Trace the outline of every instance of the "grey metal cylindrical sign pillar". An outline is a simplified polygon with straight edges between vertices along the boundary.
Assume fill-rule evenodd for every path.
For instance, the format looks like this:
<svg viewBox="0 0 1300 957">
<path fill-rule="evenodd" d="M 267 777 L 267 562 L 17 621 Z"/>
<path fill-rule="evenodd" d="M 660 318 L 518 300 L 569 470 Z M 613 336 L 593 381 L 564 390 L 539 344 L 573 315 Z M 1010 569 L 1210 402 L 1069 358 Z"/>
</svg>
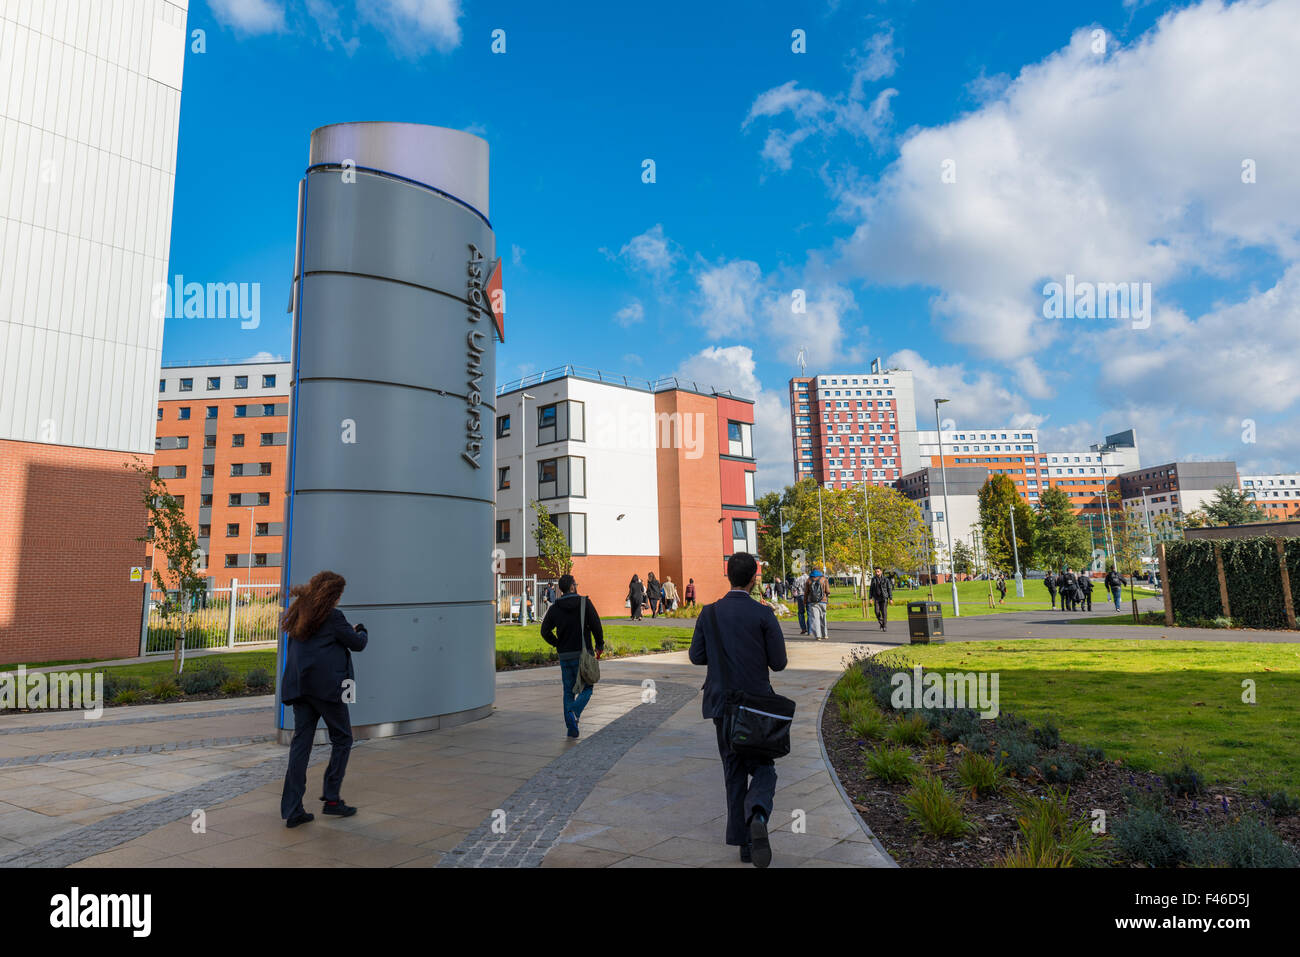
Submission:
<svg viewBox="0 0 1300 957">
<path fill-rule="evenodd" d="M 493 702 L 495 671 L 492 577 L 495 342 L 486 288 L 496 249 L 488 215 L 486 141 L 458 131 L 403 123 L 354 123 L 323 127 L 313 132 L 309 166 L 300 188 L 294 295 L 293 375 L 283 578 L 286 591 L 325 568 L 343 575 L 348 583 L 339 606 L 353 623 L 364 622 L 372 638 L 366 651 L 352 656 L 357 677 L 351 717 L 359 738 L 426 730 L 488 715 Z M 286 740 L 293 710 L 281 704 L 277 679 L 278 727 Z"/>
</svg>

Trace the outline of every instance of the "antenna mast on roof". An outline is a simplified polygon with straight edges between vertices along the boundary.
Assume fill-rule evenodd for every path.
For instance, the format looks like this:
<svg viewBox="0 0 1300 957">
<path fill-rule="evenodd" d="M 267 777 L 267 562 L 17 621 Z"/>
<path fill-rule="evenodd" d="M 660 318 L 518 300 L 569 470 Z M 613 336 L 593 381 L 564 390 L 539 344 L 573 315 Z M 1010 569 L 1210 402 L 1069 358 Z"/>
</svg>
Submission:
<svg viewBox="0 0 1300 957">
<path fill-rule="evenodd" d="M 796 360 L 800 367 L 801 371 L 801 378 L 806 378 L 806 348 L 801 347 L 798 353 Z"/>
</svg>

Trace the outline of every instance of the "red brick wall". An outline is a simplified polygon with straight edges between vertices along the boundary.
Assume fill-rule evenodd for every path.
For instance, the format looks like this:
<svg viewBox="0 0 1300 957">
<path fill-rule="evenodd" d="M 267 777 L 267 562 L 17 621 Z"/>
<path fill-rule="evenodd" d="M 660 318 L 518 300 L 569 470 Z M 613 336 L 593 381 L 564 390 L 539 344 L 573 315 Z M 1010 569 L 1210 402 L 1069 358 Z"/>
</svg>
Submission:
<svg viewBox="0 0 1300 957">
<path fill-rule="evenodd" d="M 134 460 L 129 453 L 0 440 L 0 664 L 132 656 L 138 653 L 144 585 L 129 582 L 130 567 L 146 565 L 144 542 L 136 540 L 146 532 L 146 513 L 141 498 L 145 482 L 123 465 Z M 147 466 L 153 464 L 151 455 L 137 457 Z"/>
</svg>

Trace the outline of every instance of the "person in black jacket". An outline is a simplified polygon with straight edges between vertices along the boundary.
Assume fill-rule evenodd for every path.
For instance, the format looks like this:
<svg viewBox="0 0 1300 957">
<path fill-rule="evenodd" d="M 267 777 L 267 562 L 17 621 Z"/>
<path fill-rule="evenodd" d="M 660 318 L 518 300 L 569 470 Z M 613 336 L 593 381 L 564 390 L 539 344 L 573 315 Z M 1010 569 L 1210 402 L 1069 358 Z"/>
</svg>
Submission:
<svg viewBox="0 0 1300 957">
<path fill-rule="evenodd" d="M 882 631 L 886 631 L 887 611 L 889 603 L 892 598 L 892 585 L 889 579 L 884 576 L 880 567 L 876 567 L 869 588 L 869 596 L 872 601 L 876 617 Z"/>
<path fill-rule="evenodd" d="M 662 609 L 662 585 L 656 578 L 654 572 L 649 572 L 646 584 L 646 599 L 652 614 L 652 618 L 656 617 Z"/>
<path fill-rule="evenodd" d="M 1113 599 L 1116 612 L 1120 610 L 1121 596 L 1121 586 L 1126 583 L 1122 576 L 1112 567 L 1106 574 L 1104 581 L 1105 586 Z"/>
<path fill-rule="evenodd" d="M 1085 570 L 1081 568 L 1078 578 L 1078 583 L 1080 590 L 1080 610 L 1092 611 L 1092 593 L 1094 585 L 1089 573 Z"/>
<path fill-rule="evenodd" d="M 727 808 L 726 844 L 740 847 L 740 861 L 767 868 L 772 858 L 767 825 L 772 815 L 777 776 L 773 759 L 737 754 L 731 750 L 724 731 L 727 691 L 739 690 L 756 694 L 774 695 L 768 672 L 786 669 L 787 655 L 783 634 L 772 608 L 749 597 L 758 577 L 758 564 L 752 555 L 738 551 L 728 558 L 727 575 L 732 587 L 727 594 L 702 611 L 694 630 L 688 658 L 693 664 L 708 666 L 703 687 L 703 718 L 713 718 L 723 768 Z"/>
<path fill-rule="evenodd" d="M 1057 583 L 1057 579 L 1049 569 L 1044 576 L 1044 583 L 1049 593 L 1052 609 L 1056 609 Z"/>
<path fill-rule="evenodd" d="M 637 621 L 642 620 L 641 607 L 646 597 L 645 589 L 638 576 L 634 574 L 629 584 L 628 600 L 631 611 L 631 620 Z"/>
<path fill-rule="evenodd" d="M 1066 567 L 1061 575 L 1059 585 L 1062 610 L 1076 611 L 1077 590 L 1077 581 L 1072 569 Z"/>
<path fill-rule="evenodd" d="M 599 659 L 604 647 L 602 623 L 591 600 L 577 594 L 576 581 L 572 575 L 566 574 L 559 579 L 560 597 L 548 610 L 541 626 L 542 639 L 557 649 L 560 662 L 563 691 L 563 711 L 568 737 L 579 737 L 579 719 L 591 697 L 593 689 L 589 684 L 575 697 L 573 690 L 579 674 L 579 666 L 583 645 Z M 584 616 L 582 603 L 586 602 Z"/>
<path fill-rule="evenodd" d="M 324 775 L 323 814 L 350 817 L 357 811 L 339 796 L 353 740 L 347 703 L 355 699 L 355 679 L 350 652 L 365 650 L 369 637 L 363 623 L 353 628 L 336 606 L 347 582 L 332 571 L 320 571 L 305 585 L 294 586 L 290 591 L 293 601 L 282 617 L 280 627 L 286 633 L 281 694 L 282 703 L 293 707 L 294 729 L 282 794 L 281 815 L 290 829 L 315 818 L 303 808 L 307 767 L 318 721 L 323 718 L 328 729 L 332 748 L 330 760 Z"/>
</svg>

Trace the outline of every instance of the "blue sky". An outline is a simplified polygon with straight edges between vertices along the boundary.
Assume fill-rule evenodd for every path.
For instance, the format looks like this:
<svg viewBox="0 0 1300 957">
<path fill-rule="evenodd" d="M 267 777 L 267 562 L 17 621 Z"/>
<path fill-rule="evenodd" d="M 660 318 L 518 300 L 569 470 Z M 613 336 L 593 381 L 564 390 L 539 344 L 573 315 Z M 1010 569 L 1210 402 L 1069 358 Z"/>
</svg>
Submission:
<svg viewBox="0 0 1300 957">
<path fill-rule="evenodd" d="M 1300 214 L 1298 70 L 1286 39 L 1300 34 L 1300 4 L 1244 0 L 1233 4 L 929 2 L 566 4 L 440 0 L 191 0 L 189 30 L 204 30 L 205 53 L 186 53 L 170 269 L 190 281 L 261 282 L 262 324 L 244 331 L 237 320 L 170 320 L 164 339 L 164 362 L 289 354 L 288 297 L 297 188 L 313 127 L 348 120 L 400 120 L 469 129 L 491 144 L 491 217 L 506 270 L 507 342 L 497 361 L 501 381 L 569 362 L 650 378 L 679 372 L 757 398 L 761 486 L 790 481 L 785 386 L 802 345 L 814 371 L 853 371 L 878 355 L 917 372 L 919 405 L 942 392 L 958 424 L 1039 426 L 1048 447 L 1075 447 L 1136 425 L 1147 460 L 1233 457 L 1246 469 L 1300 469 L 1300 375 Z M 1043 318 L 1043 284 L 1069 275 L 1080 281 L 1152 283 L 1152 321 Z M 505 30 L 506 53 L 490 52 L 494 29 Z M 642 183 L 642 160 L 655 160 L 656 183 Z M 792 52 L 793 30 L 806 32 L 806 53 Z M 794 289 L 805 291 L 806 312 L 791 312 Z"/>
</svg>

